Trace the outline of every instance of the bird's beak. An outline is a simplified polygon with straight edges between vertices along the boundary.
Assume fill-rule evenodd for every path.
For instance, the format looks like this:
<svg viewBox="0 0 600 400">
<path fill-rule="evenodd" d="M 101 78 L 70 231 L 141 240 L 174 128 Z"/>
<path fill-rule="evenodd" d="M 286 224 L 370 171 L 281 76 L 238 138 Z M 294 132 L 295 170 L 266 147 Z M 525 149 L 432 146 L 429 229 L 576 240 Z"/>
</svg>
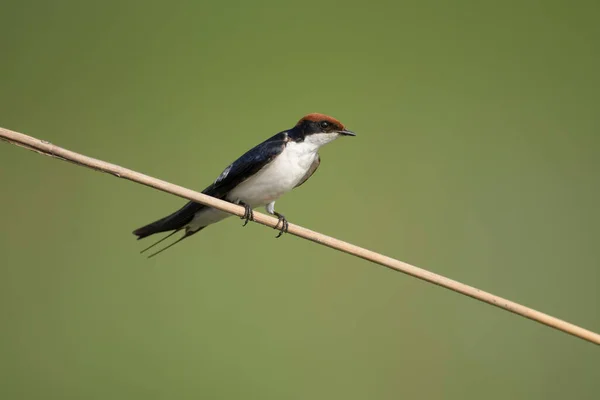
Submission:
<svg viewBox="0 0 600 400">
<path fill-rule="evenodd" d="M 353 132 L 348 130 L 341 130 L 337 132 L 340 134 L 346 136 L 355 136 L 357 135 Z"/>
</svg>

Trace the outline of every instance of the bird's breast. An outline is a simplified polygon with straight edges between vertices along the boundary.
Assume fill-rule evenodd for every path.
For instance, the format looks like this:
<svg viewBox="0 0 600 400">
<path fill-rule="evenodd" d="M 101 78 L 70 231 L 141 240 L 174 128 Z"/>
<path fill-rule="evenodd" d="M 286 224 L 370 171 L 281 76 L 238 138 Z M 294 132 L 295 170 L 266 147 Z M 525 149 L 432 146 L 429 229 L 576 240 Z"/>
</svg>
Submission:
<svg viewBox="0 0 600 400">
<path fill-rule="evenodd" d="M 289 142 L 280 154 L 254 175 L 243 182 L 230 192 L 227 200 L 234 201 L 242 201 L 254 207 L 261 206 L 276 200 L 285 193 L 291 191 L 301 180 L 307 172 L 317 156 L 316 149 L 311 149 L 310 146 L 305 146 L 301 143 Z"/>
</svg>

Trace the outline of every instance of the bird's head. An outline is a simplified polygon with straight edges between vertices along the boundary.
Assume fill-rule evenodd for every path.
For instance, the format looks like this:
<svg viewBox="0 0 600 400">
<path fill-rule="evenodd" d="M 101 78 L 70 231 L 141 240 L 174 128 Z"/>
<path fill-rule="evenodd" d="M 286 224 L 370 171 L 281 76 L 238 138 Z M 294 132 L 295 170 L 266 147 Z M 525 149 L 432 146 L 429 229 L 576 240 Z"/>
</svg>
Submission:
<svg viewBox="0 0 600 400">
<path fill-rule="evenodd" d="M 319 147 L 332 141 L 341 136 L 355 136 L 354 132 L 345 129 L 344 125 L 338 120 L 332 117 L 318 113 L 311 113 L 301 118 L 293 129 L 294 135 L 294 140 L 312 144 Z"/>
</svg>

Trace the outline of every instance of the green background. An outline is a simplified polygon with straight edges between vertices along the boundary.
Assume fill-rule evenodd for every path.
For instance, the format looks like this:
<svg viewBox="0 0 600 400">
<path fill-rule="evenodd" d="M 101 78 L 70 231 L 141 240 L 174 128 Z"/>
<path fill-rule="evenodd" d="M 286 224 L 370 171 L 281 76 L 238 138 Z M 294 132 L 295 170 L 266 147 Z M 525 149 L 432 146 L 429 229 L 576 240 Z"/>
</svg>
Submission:
<svg viewBox="0 0 600 400">
<path fill-rule="evenodd" d="M 280 200 L 276 208 L 296 223 L 437 272 L 600 332 L 599 291 L 600 183 L 600 15 L 594 1 L 435 2 L 429 1 L 176 2 L 4 1 L 1 8 L 0 63 L 0 126 L 32 135 L 71 149 L 200 191 L 245 150 L 314 111 L 331 114 L 359 134 L 356 138 L 343 138 L 321 150 L 322 166 L 309 182 Z M 596 399 L 600 390 L 600 351 L 592 344 L 418 280 L 288 235 L 275 241 L 275 231 L 231 217 L 150 261 L 138 253 L 148 242 L 136 242 L 130 231 L 180 207 L 184 200 L 136 184 L 0 143 L 0 398 L 5 399 L 181 399 L 185 398 L 252 399 Z"/>
</svg>

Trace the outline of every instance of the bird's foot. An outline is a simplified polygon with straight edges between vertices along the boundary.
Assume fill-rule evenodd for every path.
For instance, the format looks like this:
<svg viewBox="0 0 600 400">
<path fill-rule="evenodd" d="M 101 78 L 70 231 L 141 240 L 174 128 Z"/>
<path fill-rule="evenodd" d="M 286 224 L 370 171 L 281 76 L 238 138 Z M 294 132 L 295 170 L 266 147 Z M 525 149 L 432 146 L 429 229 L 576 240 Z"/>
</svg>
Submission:
<svg viewBox="0 0 600 400">
<path fill-rule="evenodd" d="M 280 231 L 278 235 L 275 237 L 277 238 L 281 237 L 283 234 L 288 232 L 288 227 L 289 225 L 287 220 L 284 215 L 276 212 L 273 213 L 278 217 L 278 221 L 274 229 L 279 229 Z M 278 227 L 281 222 L 281 228 Z"/>
<path fill-rule="evenodd" d="M 252 209 L 248 204 L 240 202 L 239 204 L 243 206 L 244 206 L 245 210 L 244 215 L 241 217 L 240 218 L 245 220 L 243 226 L 246 226 L 249 220 L 254 220 L 253 214 L 253 210 Z"/>
</svg>

